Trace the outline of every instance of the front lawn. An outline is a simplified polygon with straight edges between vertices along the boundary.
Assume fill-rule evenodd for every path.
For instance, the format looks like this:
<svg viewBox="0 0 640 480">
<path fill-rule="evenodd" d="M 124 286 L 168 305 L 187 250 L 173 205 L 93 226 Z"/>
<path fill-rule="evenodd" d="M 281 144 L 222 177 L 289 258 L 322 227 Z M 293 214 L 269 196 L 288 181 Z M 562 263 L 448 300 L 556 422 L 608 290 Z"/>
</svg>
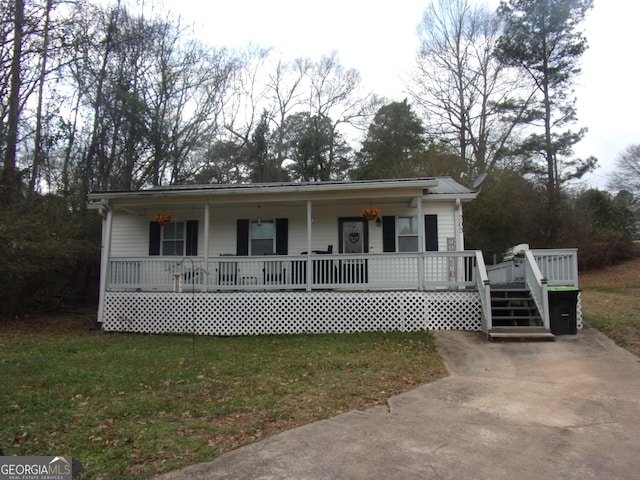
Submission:
<svg viewBox="0 0 640 480">
<path fill-rule="evenodd" d="M 363 409 L 382 404 L 391 396 L 447 374 L 429 333 L 383 333 L 242 337 L 207 337 L 112 334 L 89 330 L 87 317 L 68 316 L 0 322 L 0 443 L 6 455 L 72 455 L 85 465 L 80 479 L 148 478 L 156 474 L 213 458 L 228 450 L 284 430 L 353 409 Z"/>
<path fill-rule="evenodd" d="M 580 285 L 582 289 L 582 303 L 583 317 L 588 324 L 598 329 L 611 338 L 619 345 L 640 357 L 640 257 L 617 265 L 580 275 Z"/>
</svg>

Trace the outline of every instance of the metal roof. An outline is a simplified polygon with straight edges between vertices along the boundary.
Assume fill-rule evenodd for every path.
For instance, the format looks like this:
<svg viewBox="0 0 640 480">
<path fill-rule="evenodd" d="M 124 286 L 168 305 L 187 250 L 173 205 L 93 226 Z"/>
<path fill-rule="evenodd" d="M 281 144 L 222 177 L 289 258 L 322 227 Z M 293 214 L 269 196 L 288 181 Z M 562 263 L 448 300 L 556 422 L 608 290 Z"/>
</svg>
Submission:
<svg viewBox="0 0 640 480">
<path fill-rule="evenodd" d="M 243 184 L 187 184 L 156 186 L 145 189 L 135 190 L 94 191 L 89 195 L 100 196 L 106 194 L 110 195 L 154 193 L 163 192 L 188 191 L 233 190 L 243 189 L 255 191 L 256 190 L 265 190 L 277 188 L 293 189 L 294 188 L 307 188 L 311 189 L 319 187 L 329 189 L 332 187 L 342 188 L 346 186 L 364 186 L 371 185 L 382 186 L 386 185 L 396 187 L 404 184 L 408 185 L 420 183 L 426 183 L 435 184 L 440 177 L 425 177 L 423 178 L 387 179 L 371 180 L 341 181 L 294 182 L 249 183 Z"/>
<path fill-rule="evenodd" d="M 309 195 L 315 196 L 323 194 L 338 197 L 344 194 L 345 198 L 385 192 L 389 196 L 413 196 L 421 194 L 430 198 L 458 198 L 469 201 L 478 194 L 449 177 L 426 177 L 421 178 L 386 179 L 376 180 L 348 181 L 264 183 L 240 184 L 172 185 L 155 187 L 134 191 L 97 191 L 89 194 L 89 202 L 105 200 L 147 200 L 163 198 L 223 197 L 231 196 L 237 198 L 245 196 L 252 197 L 264 195 L 269 198 L 276 193 L 282 200 L 288 196 L 297 197 Z"/>
<path fill-rule="evenodd" d="M 431 194 L 456 195 L 465 195 L 472 194 L 475 196 L 476 192 L 475 191 L 464 186 L 456 181 L 450 177 L 437 177 L 438 183 L 435 187 L 430 187 L 428 193 Z"/>
</svg>

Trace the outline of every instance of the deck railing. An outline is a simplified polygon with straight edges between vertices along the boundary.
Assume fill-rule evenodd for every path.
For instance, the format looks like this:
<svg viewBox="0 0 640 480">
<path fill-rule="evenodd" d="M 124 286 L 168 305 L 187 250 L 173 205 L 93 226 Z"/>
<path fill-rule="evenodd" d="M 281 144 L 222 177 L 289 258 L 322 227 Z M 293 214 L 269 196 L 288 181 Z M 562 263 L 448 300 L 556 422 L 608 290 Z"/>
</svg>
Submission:
<svg viewBox="0 0 640 480">
<path fill-rule="evenodd" d="M 533 249 L 528 251 L 530 251 L 543 276 L 547 281 L 549 285 L 578 286 L 578 276 L 577 249 Z M 523 257 L 517 257 L 512 261 L 507 261 L 499 264 L 488 266 L 487 270 L 491 283 L 524 283 Z"/>
<path fill-rule="evenodd" d="M 549 307 L 547 286 L 548 280 L 544 277 L 534 256 L 533 252 L 527 250 L 524 255 L 524 272 L 525 282 L 538 309 L 542 318 L 544 327 L 550 329 Z"/>
<path fill-rule="evenodd" d="M 533 249 L 524 251 L 524 254 L 509 261 L 487 267 L 488 277 L 492 285 L 510 283 L 523 283 L 529 289 L 542 317 L 545 328 L 549 328 L 550 323 L 548 297 L 548 285 L 578 286 L 577 249 Z"/>
<path fill-rule="evenodd" d="M 476 286 L 478 272 L 477 268 L 478 256 L 475 251 L 451 252 L 360 254 L 353 255 L 339 254 L 319 254 L 288 256 L 263 256 L 257 257 L 223 256 L 210 258 L 205 262 L 203 257 L 171 258 L 112 258 L 109 263 L 107 291 L 192 291 L 261 290 L 376 289 L 410 289 L 421 290 L 471 288 Z"/>
<path fill-rule="evenodd" d="M 547 280 L 549 285 L 557 285 L 578 287 L 578 272 L 577 249 L 532 249 L 531 251 L 542 274 Z"/>
<path fill-rule="evenodd" d="M 476 254 L 476 276 L 475 274 L 476 288 L 480 295 L 480 300 L 482 308 L 482 313 L 483 313 L 481 321 L 482 330 L 486 332 L 492 328 L 492 312 L 491 305 L 490 282 L 482 254 L 479 250 Z"/>
</svg>

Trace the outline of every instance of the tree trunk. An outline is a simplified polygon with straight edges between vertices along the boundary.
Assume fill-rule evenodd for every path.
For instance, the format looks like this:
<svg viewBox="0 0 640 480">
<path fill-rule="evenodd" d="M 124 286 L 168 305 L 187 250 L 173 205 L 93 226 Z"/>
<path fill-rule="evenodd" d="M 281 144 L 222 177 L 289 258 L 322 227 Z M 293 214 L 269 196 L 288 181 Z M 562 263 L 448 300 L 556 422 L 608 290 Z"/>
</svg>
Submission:
<svg viewBox="0 0 640 480">
<path fill-rule="evenodd" d="M 119 1 L 116 9 L 112 10 L 110 17 L 105 43 L 105 48 L 96 88 L 93 123 L 92 130 L 91 141 L 85 158 L 83 176 L 81 180 L 82 188 L 82 195 L 86 195 L 91 188 L 92 180 L 94 178 L 96 171 L 100 172 L 104 165 L 104 147 L 105 135 L 103 121 L 103 116 L 104 84 L 106 80 L 108 62 L 113 46 L 113 35 L 117 24 L 120 11 Z"/>
<path fill-rule="evenodd" d="M 36 116 L 36 126 L 34 144 L 34 152 L 31 175 L 29 183 L 29 195 L 33 195 L 37 189 L 37 184 L 40 173 L 40 169 L 43 162 L 44 154 L 42 143 L 42 123 L 43 95 L 47 65 L 49 42 L 50 14 L 52 6 L 52 0 L 47 0 L 46 7 L 43 37 L 42 58 L 39 78 L 38 93 Z"/>
<path fill-rule="evenodd" d="M 16 159 L 19 117 L 20 113 L 21 64 L 22 46 L 22 38 L 24 19 L 24 0 L 15 0 L 14 7 L 14 30 L 13 57 L 11 65 L 11 75 L 9 99 L 9 106 L 7 132 L 7 141 L 5 153 L 4 164 L 0 186 L 2 189 L 2 195 L 5 201 L 11 201 L 17 197 L 19 190 L 18 186 L 19 182 L 16 166 Z"/>
</svg>

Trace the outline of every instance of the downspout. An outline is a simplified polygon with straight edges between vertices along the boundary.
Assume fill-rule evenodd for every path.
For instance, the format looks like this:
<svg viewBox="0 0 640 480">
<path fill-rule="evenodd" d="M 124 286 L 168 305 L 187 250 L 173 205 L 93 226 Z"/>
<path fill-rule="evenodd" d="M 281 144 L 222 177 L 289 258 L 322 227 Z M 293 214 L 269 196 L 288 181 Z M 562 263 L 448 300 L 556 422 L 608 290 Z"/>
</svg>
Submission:
<svg viewBox="0 0 640 480">
<path fill-rule="evenodd" d="M 104 307 L 107 282 L 109 261 L 111 248 L 112 226 L 112 217 L 113 213 L 111 208 L 106 200 L 103 200 L 98 212 L 103 218 L 102 238 L 101 253 L 100 273 L 99 296 L 99 302 L 97 316 L 97 321 L 102 324 L 104 317 Z"/>
<path fill-rule="evenodd" d="M 307 291 L 311 291 L 312 287 L 312 262 L 311 258 L 312 246 L 312 204 L 311 200 L 307 200 L 307 260 L 306 258 L 307 265 L 306 269 L 307 275 L 307 285 L 306 287 Z"/>
<path fill-rule="evenodd" d="M 204 208 L 204 234 L 203 238 L 204 242 L 203 255 L 203 267 L 205 272 L 209 272 L 208 260 L 209 258 L 209 240 L 210 218 L 210 208 L 208 203 L 205 203 Z M 207 289 L 209 278 L 205 273 L 205 280 L 202 286 L 202 291 L 206 293 Z"/>
</svg>

